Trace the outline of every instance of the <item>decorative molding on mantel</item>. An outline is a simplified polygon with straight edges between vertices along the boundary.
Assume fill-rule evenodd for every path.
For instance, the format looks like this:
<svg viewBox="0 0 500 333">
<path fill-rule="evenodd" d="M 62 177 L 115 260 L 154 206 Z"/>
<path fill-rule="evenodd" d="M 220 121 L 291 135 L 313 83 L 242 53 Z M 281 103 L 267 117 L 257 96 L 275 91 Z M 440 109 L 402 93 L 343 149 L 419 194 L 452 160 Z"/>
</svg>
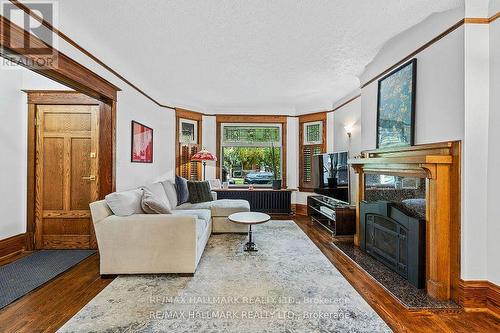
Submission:
<svg viewBox="0 0 500 333">
<path fill-rule="evenodd" d="M 426 286 L 427 292 L 430 296 L 440 300 L 452 299 L 458 302 L 459 292 L 460 262 L 460 168 L 460 141 L 449 142 L 383 149 L 362 152 L 361 157 L 349 160 L 357 175 L 358 188 L 355 244 L 359 246 L 360 214 L 360 202 L 364 201 L 365 179 L 364 174 L 369 173 L 410 176 L 426 178 Z"/>
</svg>

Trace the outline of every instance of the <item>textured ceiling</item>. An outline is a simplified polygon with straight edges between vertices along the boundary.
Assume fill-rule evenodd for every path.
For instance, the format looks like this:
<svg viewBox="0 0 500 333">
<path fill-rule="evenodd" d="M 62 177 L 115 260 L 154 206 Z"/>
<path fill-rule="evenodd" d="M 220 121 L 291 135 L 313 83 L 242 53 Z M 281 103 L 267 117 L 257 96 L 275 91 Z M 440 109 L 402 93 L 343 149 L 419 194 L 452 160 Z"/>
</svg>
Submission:
<svg viewBox="0 0 500 333">
<path fill-rule="evenodd" d="M 210 113 L 299 113 L 329 109 L 333 103 L 359 86 L 358 76 L 389 39 L 423 20 L 431 14 L 462 6 L 464 0 L 216 0 L 104 0 L 65 0 L 59 2 L 59 15 L 60 29 L 124 76 L 163 104 L 186 107 Z"/>
</svg>

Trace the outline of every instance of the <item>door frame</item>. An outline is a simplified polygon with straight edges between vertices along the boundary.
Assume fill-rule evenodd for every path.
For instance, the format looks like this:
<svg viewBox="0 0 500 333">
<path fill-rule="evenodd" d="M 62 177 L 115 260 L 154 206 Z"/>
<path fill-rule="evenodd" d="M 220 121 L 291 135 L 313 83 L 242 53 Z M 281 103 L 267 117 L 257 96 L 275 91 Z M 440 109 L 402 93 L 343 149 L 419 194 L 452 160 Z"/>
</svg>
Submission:
<svg viewBox="0 0 500 333">
<path fill-rule="evenodd" d="M 114 161 L 115 143 L 114 139 L 115 125 L 115 107 L 115 103 L 109 104 L 90 97 L 84 94 L 73 91 L 37 90 L 24 90 L 27 94 L 28 114 L 28 121 L 27 138 L 28 140 L 27 155 L 27 225 L 26 240 L 27 250 L 35 250 L 36 222 L 35 213 L 36 185 L 36 105 L 99 105 L 99 111 L 98 117 L 99 125 L 99 136 L 98 140 L 99 154 L 98 168 L 99 180 L 99 199 L 102 199 L 107 194 L 115 191 L 115 165 Z M 91 231 L 90 248 L 98 248 L 92 227 Z M 112 145 L 109 144 L 111 138 Z"/>
</svg>

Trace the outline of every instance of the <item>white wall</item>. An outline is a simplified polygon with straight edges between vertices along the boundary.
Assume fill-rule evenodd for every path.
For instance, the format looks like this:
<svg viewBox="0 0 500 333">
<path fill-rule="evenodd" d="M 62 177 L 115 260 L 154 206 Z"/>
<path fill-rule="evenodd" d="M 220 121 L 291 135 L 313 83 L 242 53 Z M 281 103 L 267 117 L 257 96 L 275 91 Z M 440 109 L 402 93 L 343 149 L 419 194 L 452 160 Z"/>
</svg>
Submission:
<svg viewBox="0 0 500 333">
<path fill-rule="evenodd" d="M 216 116 L 203 116 L 202 123 L 202 143 L 203 147 L 214 154 L 217 154 L 216 139 Z M 216 166 L 218 162 L 207 162 L 206 171 L 206 179 L 208 180 L 213 179 L 220 178 L 216 173 Z"/>
<path fill-rule="evenodd" d="M 0 239 L 6 238 L 26 232 L 27 163 L 27 96 L 22 90 L 42 89 L 47 90 L 64 90 L 68 88 L 24 68 L 1 69 L 0 82 L 0 126 L 0 150 L 2 154 L 2 163 L 0 175 L 0 213 L 2 217 L 0 224 Z"/>
<path fill-rule="evenodd" d="M 328 114 L 327 121 L 328 136 L 327 145 L 327 151 L 349 151 L 349 159 L 360 154 L 361 150 L 361 98 L 358 98 L 353 101 L 340 108 L 335 111 Z M 350 174 L 351 178 L 350 199 L 350 203 L 355 203 L 355 199 L 357 194 L 357 184 L 354 171 L 351 167 Z M 351 138 L 349 138 L 345 130 L 344 126 L 352 126 Z"/>
<path fill-rule="evenodd" d="M 490 79 L 490 93 L 489 97 L 490 104 L 488 140 L 489 141 L 488 152 L 488 175 L 487 226 L 487 245 L 486 254 L 487 276 L 489 280 L 500 286 L 500 262 L 499 258 L 500 250 L 500 243 L 497 236 L 500 235 L 500 207 L 499 203 L 500 199 L 500 195 L 498 190 L 500 187 L 500 131 L 499 133 L 500 125 L 500 20 L 498 19 L 489 25 Z M 500 10 L 500 1 L 497 1 L 497 10 Z"/>
<path fill-rule="evenodd" d="M 420 144 L 463 139 L 464 127 L 464 101 L 462 97 L 464 89 L 464 31 L 463 27 L 456 30 L 430 47 L 416 55 L 417 61 L 417 76 L 415 126 L 415 143 Z M 378 79 L 362 89 L 361 105 L 362 111 L 361 124 L 362 129 L 361 150 L 376 149 L 376 128 Z M 386 61 L 379 61 L 372 64 L 366 69 L 379 74 L 389 66 Z M 414 46 L 405 53 L 401 54 L 399 58 L 411 52 L 415 47 Z M 385 54 L 381 53 L 377 57 L 383 58 Z M 399 37 L 407 42 L 404 35 Z M 372 76 L 364 76 L 368 80 Z M 377 67 L 378 71 L 374 70 L 373 66 Z"/>
<path fill-rule="evenodd" d="M 461 246 L 462 250 L 461 271 L 462 278 L 469 280 L 486 279 L 487 269 L 486 251 L 487 247 L 487 206 L 488 160 L 489 86 L 489 25 L 470 24 L 465 26 L 465 74 L 464 78 L 465 82 L 464 96 L 465 102 L 465 136 L 463 144 L 462 191 L 462 213 Z"/>
</svg>

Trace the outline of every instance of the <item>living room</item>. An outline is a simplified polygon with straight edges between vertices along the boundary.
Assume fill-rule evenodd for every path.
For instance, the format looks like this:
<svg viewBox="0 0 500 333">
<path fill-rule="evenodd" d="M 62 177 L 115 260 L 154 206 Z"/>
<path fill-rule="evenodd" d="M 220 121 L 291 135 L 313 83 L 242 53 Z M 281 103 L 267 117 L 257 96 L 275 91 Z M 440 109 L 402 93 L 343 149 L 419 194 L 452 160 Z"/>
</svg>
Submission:
<svg viewBox="0 0 500 333">
<path fill-rule="evenodd" d="M 392 1 L 259 1 L 107 2 L 13 1 L 2 3 L 0 38 L 2 134 L 3 164 L 0 236 L 0 330 L 7 332 L 136 332 L 386 332 L 492 332 L 500 330 L 500 276 L 497 209 L 500 160 L 496 151 L 500 78 L 500 0 Z"/>
</svg>

